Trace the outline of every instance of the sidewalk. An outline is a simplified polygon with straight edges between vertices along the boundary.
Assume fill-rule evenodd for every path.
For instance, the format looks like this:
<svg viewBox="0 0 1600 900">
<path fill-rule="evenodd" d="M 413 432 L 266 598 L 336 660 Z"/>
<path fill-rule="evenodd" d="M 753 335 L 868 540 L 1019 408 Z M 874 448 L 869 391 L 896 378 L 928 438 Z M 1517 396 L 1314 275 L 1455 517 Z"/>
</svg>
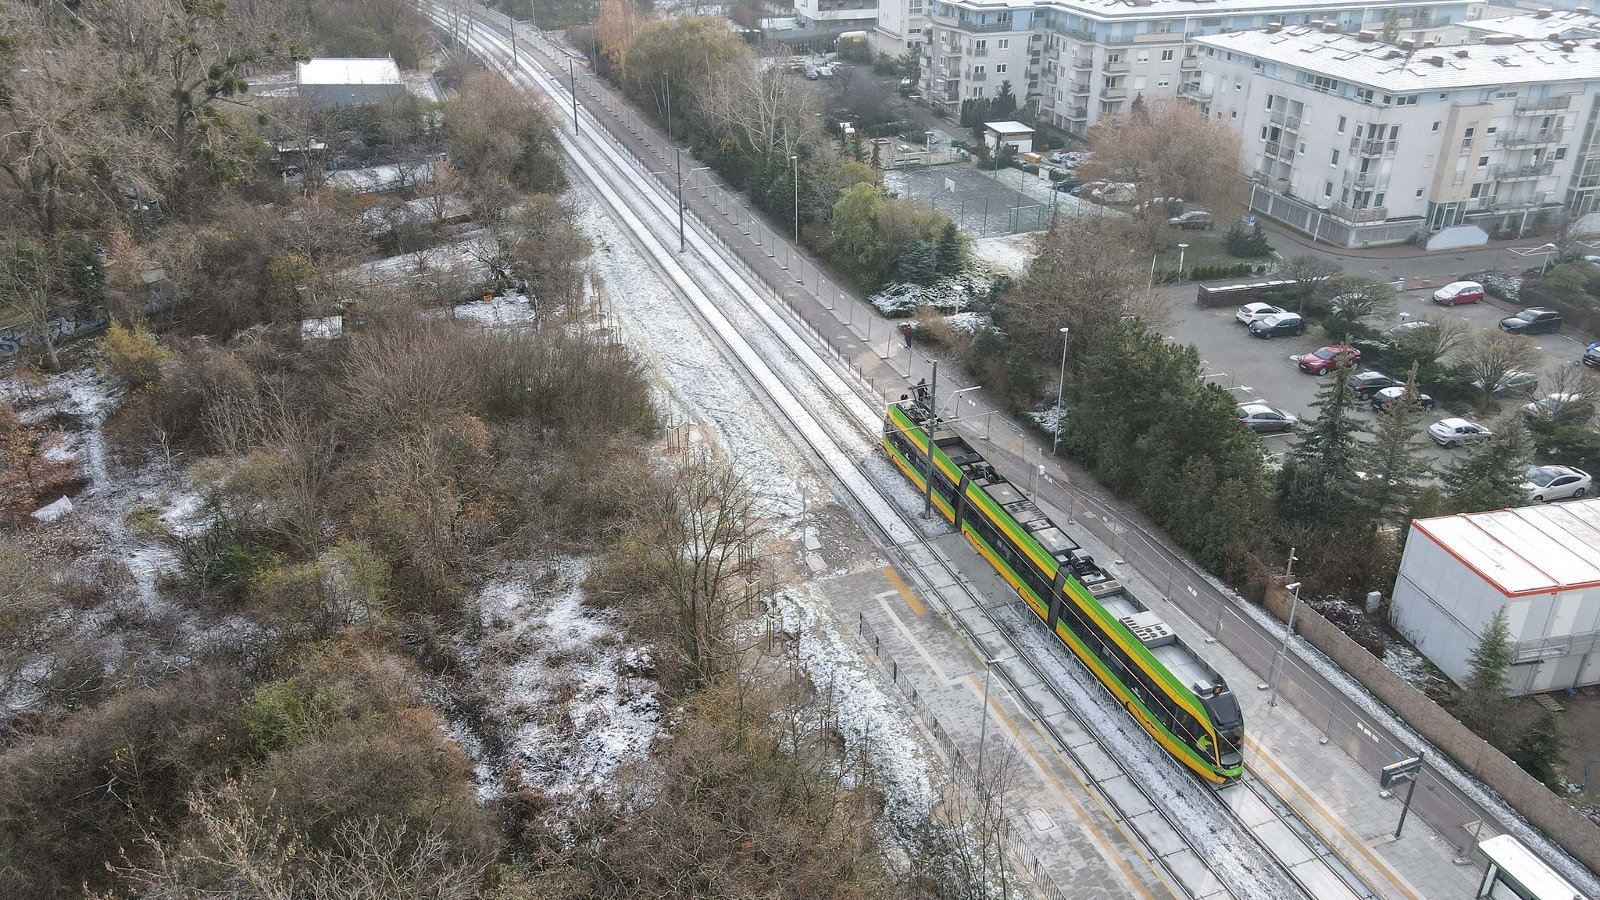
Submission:
<svg viewBox="0 0 1600 900">
<path fill-rule="evenodd" d="M 1399 842 L 1390 840 L 1399 803 L 1379 798 L 1375 774 L 1361 769 L 1285 702 L 1268 709 L 1265 696 L 1252 689 L 1265 672 L 1264 659 L 1249 660 L 1250 666 L 1219 651 L 1208 656 L 1239 693 L 1253 741 L 1251 767 L 1374 884 L 1391 884 L 1394 896 L 1423 897 L 1469 896 L 1477 878 L 1472 867 L 1454 865 L 1455 847 L 1414 815 Z M 931 378 L 931 360 L 916 355 L 874 310 L 831 278 L 804 252 L 793 249 L 784 230 L 775 231 L 705 171 L 683 192 L 689 208 L 749 270 L 768 282 L 793 314 L 811 326 L 818 339 L 884 397 L 897 397 L 919 378 Z M 654 171 L 671 170 L 674 157 L 671 144 L 593 78 L 580 79 L 580 96 L 596 117 L 610 121 L 609 128 Z M 1040 451 L 1038 436 L 1025 433 L 968 391 L 942 412 L 967 418 L 979 432 L 989 430 L 1003 470 L 1022 473 Z M 1116 569 L 1139 597 L 1152 601 L 1162 594 L 1151 579 L 1170 583 L 1170 572 L 1139 572 L 1124 563 Z M 1041 495 L 1044 503 L 1073 503 L 1063 486 L 1078 476 L 1052 461 Z M 969 386 L 965 375 L 941 366 L 938 382 L 941 399 Z M 1173 609 L 1172 625 L 1197 646 L 1206 645 L 1205 630 Z M 1120 558 L 1082 529 L 1068 529 L 1100 559 Z"/>
</svg>

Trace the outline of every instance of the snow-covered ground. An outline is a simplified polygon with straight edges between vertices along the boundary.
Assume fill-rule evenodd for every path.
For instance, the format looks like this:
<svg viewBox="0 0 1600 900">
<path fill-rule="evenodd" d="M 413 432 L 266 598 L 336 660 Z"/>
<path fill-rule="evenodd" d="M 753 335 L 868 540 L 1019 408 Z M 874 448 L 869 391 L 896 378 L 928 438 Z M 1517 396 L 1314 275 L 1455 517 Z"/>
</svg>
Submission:
<svg viewBox="0 0 1600 900">
<path fill-rule="evenodd" d="M 971 255 L 974 262 L 1001 273 L 1017 278 L 1025 274 L 1032 260 L 1037 254 L 1037 234 L 1032 232 L 975 239 L 971 244 Z"/>
<path fill-rule="evenodd" d="M 620 765 L 646 757 L 661 721 L 649 653 L 621 642 L 621 627 L 612 611 L 586 605 L 582 584 L 590 569 L 586 560 L 560 556 L 546 564 L 530 563 L 520 571 L 504 572 L 484 585 L 478 599 L 482 635 L 471 655 L 476 658 L 476 678 L 493 700 L 493 713 L 504 733 L 505 751 L 501 766 L 518 774 L 523 785 L 536 787 L 558 802 L 571 803 L 592 792 L 604 792 Z M 480 766 L 480 793 L 491 795 L 497 786 Z"/>
<path fill-rule="evenodd" d="M 407 183 L 413 184 L 432 180 L 432 162 L 422 162 L 414 164 L 389 164 L 358 169 L 339 170 L 328 174 L 327 182 L 330 186 L 360 193 L 372 193 L 396 189 Z"/>
</svg>

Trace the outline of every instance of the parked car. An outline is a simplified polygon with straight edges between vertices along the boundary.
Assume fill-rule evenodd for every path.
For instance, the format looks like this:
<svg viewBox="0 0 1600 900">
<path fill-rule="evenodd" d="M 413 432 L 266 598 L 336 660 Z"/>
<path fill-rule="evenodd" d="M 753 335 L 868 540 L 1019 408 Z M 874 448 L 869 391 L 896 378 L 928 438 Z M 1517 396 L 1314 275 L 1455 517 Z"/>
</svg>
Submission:
<svg viewBox="0 0 1600 900">
<path fill-rule="evenodd" d="M 1582 358 L 1583 364 L 1590 367 L 1600 368 L 1600 342 L 1593 342 L 1588 345 Z"/>
<path fill-rule="evenodd" d="M 1361 351 L 1351 346 L 1339 344 L 1326 346 L 1298 357 L 1298 365 L 1301 370 L 1320 377 L 1340 366 L 1353 365 L 1361 360 Z"/>
<path fill-rule="evenodd" d="M 1570 498 L 1574 499 L 1583 497 L 1591 487 L 1592 479 L 1587 472 L 1573 467 L 1556 465 L 1530 467 L 1525 473 L 1523 486 L 1532 500 L 1542 502 Z"/>
<path fill-rule="evenodd" d="M 1423 320 L 1407 320 L 1391 326 L 1383 332 L 1387 336 L 1398 339 L 1408 333 L 1424 328 L 1433 327 L 1433 323 Z"/>
<path fill-rule="evenodd" d="M 1429 426 L 1427 430 L 1430 437 L 1441 446 L 1448 448 L 1481 442 L 1491 436 L 1492 432 L 1482 425 L 1460 418 L 1447 418 Z"/>
<path fill-rule="evenodd" d="M 1168 224 L 1186 230 L 1211 230 L 1214 225 L 1214 217 L 1210 212 L 1202 210 L 1191 210 L 1168 219 Z"/>
<path fill-rule="evenodd" d="M 1057 191 L 1070 193 L 1075 195 L 1082 182 L 1073 177 L 1069 176 L 1055 182 L 1052 186 L 1053 190 Z"/>
<path fill-rule="evenodd" d="M 1099 189 L 1109 183 L 1103 181 L 1091 181 L 1083 183 L 1071 190 L 1071 195 L 1089 199 Z"/>
<path fill-rule="evenodd" d="M 1491 392 L 1496 395 L 1511 394 L 1532 394 L 1538 387 L 1538 377 L 1535 373 L 1520 371 L 1511 371 L 1501 377 Z M 1481 378 L 1473 382 L 1473 387 L 1480 391 L 1484 389 L 1484 382 Z"/>
<path fill-rule="evenodd" d="M 1134 205 L 1131 211 L 1136 215 L 1159 211 L 1164 217 L 1175 217 L 1181 215 L 1184 211 L 1184 199 L 1177 197 L 1156 197 Z"/>
<path fill-rule="evenodd" d="M 1347 379 L 1346 386 L 1360 399 L 1369 399 L 1380 390 L 1402 384 L 1380 372 L 1370 370 L 1353 374 Z"/>
<path fill-rule="evenodd" d="M 1237 410 L 1240 423 L 1258 433 L 1284 432 L 1291 429 L 1298 420 L 1293 415 L 1258 401 L 1238 405 Z"/>
<path fill-rule="evenodd" d="M 1567 393 L 1551 393 L 1525 404 L 1521 409 L 1523 416 L 1531 420 L 1555 423 L 1579 422 L 1584 421 L 1593 415 L 1594 409 L 1592 401 L 1580 395 Z"/>
<path fill-rule="evenodd" d="M 1499 323 L 1500 328 L 1514 334 L 1557 333 L 1562 325 L 1562 315 L 1558 312 L 1547 308 L 1531 307 L 1521 311 L 1514 316 L 1502 319 Z"/>
<path fill-rule="evenodd" d="M 1300 335 L 1306 330 L 1302 317 L 1295 313 L 1287 312 L 1280 312 L 1256 318 L 1249 325 L 1249 331 L 1253 336 L 1269 339 L 1282 335 Z"/>
<path fill-rule="evenodd" d="M 1255 320 L 1264 316 L 1282 314 L 1285 310 L 1263 302 L 1252 302 L 1240 307 L 1236 314 L 1236 321 L 1246 326 L 1250 325 Z"/>
<path fill-rule="evenodd" d="M 1456 281 L 1448 284 L 1434 292 L 1433 297 L 1434 302 L 1450 307 L 1460 304 L 1480 302 L 1486 294 L 1482 284 L 1474 281 Z"/>
<path fill-rule="evenodd" d="M 1406 392 L 1406 388 L 1403 384 L 1380 389 L 1373 393 L 1370 402 L 1372 409 L 1376 412 L 1388 412 L 1401 401 Z M 1417 396 L 1417 402 L 1422 409 L 1432 409 L 1436 403 L 1430 395 L 1419 392 Z"/>
<path fill-rule="evenodd" d="M 1090 191 L 1079 194 L 1095 202 L 1103 204 L 1128 204 L 1134 202 L 1137 196 L 1137 186 L 1132 183 L 1103 183 Z"/>
</svg>

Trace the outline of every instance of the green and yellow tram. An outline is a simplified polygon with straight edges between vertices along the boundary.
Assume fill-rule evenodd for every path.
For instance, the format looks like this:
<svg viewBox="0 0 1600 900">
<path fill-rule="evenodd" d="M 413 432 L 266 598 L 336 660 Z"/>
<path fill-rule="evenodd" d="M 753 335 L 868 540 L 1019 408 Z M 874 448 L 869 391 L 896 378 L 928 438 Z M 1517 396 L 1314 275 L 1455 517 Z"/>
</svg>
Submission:
<svg viewBox="0 0 1600 900">
<path fill-rule="evenodd" d="M 883 447 L 910 482 L 926 492 L 929 455 L 928 434 L 932 430 L 933 506 L 960 531 L 1061 641 L 1139 724 L 1178 761 L 1214 784 L 1228 784 L 1242 775 L 1243 721 L 1238 703 L 1221 676 L 1185 645 L 1159 617 L 1138 601 L 959 435 L 944 427 L 917 398 L 889 404 L 884 424 Z"/>
</svg>

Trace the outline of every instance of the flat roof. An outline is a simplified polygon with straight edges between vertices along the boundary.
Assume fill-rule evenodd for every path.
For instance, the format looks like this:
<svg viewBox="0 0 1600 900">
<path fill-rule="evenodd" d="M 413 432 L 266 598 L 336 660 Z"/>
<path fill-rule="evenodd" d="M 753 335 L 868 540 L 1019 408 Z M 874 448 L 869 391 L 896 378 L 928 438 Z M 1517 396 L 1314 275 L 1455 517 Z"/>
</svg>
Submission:
<svg viewBox="0 0 1600 900">
<path fill-rule="evenodd" d="M 1151 19 L 1203 19 L 1239 13 L 1256 14 L 1314 12 L 1319 15 L 1348 10 L 1367 10 L 1390 5 L 1378 0 L 1147 0 L 1007 0 L 946 0 L 953 6 L 976 12 L 996 12 L 1025 9 L 1066 11 L 1097 21 L 1137 21 Z M 1405 0 L 1395 0 L 1393 6 L 1402 7 Z M 1465 2 L 1442 5 L 1466 7 Z"/>
<path fill-rule="evenodd" d="M 1553 870 L 1550 866 L 1534 855 L 1519 841 L 1511 835 L 1501 835 L 1479 842 L 1478 847 L 1490 861 L 1499 867 L 1503 876 L 1509 876 L 1518 886 L 1540 898 L 1569 898 L 1581 900 L 1582 894 Z"/>
<path fill-rule="evenodd" d="M 1195 37 L 1198 44 L 1391 92 L 1400 93 L 1566 81 L 1585 82 L 1600 80 L 1600 48 L 1591 40 L 1569 48 L 1540 39 L 1506 44 L 1476 44 L 1453 46 L 1419 47 L 1409 51 L 1376 41 L 1363 41 L 1354 35 L 1327 32 L 1307 25 L 1276 30 L 1257 30 Z"/>
<path fill-rule="evenodd" d="M 1544 15 L 1533 13 L 1470 21 L 1459 23 L 1464 29 L 1482 34 L 1502 34 L 1524 39 L 1545 40 L 1554 35 L 1562 39 L 1583 40 L 1600 36 L 1600 15 L 1567 10 L 1563 11 L 1551 11 Z"/>
<path fill-rule="evenodd" d="M 1600 497 L 1585 500 L 1415 520 L 1412 526 L 1506 596 L 1515 597 L 1600 586 Z"/>
<path fill-rule="evenodd" d="M 998 122 L 984 122 L 984 128 L 1003 134 L 1011 134 L 1027 132 L 1032 133 L 1035 129 L 1022 123 L 1014 121 L 1002 121 Z"/>
<path fill-rule="evenodd" d="M 397 65 L 392 58 L 314 58 L 308 61 L 297 63 L 296 82 L 303 85 L 401 85 L 401 76 Z"/>
</svg>

